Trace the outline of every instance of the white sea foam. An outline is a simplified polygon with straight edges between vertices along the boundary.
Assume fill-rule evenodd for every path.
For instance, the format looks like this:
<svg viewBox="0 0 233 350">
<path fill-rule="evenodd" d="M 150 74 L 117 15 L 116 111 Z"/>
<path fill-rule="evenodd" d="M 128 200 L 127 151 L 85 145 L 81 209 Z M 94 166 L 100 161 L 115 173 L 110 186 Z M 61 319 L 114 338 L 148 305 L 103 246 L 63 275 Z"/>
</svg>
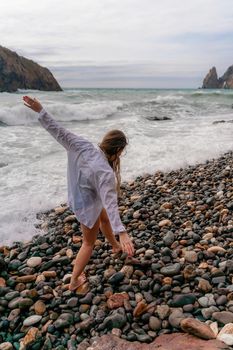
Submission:
<svg viewBox="0 0 233 350">
<path fill-rule="evenodd" d="M 46 108 L 49 112 L 55 116 L 58 121 L 70 122 L 71 121 L 81 121 L 97 119 L 104 119 L 112 116 L 118 109 L 122 104 L 121 102 L 103 102 L 86 102 L 73 104 L 63 103 L 51 103 L 47 104 Z M 12 106 L 3 106 L 0 110 L 0 121 L 5 124 L 10 126 L 25 125 L 31 125 L 37 122 L 36 114 L 34 112 L 22 105 L 16 105 Z"/>
</svg>

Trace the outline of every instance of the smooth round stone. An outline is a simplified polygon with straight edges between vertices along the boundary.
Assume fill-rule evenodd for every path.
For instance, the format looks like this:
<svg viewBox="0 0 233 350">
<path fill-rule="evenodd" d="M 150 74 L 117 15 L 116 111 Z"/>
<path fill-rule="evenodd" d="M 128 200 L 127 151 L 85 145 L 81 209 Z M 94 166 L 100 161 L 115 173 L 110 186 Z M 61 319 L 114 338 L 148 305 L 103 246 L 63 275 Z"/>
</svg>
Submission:
<svg viewBox="0 0 233 350">
<path fill-rule="evenodd" d="M 224 295 L 222 295 L 218 297 L 216 301 L 216 304 L 219 305 L 225 305 L 227 302 L 228 301 L 226 296 Z"/>
<path fill-rule="evenodd" d="M 149 327 L 152 331 L 156 331 L 160 329 L 161 329 L 161 320 L 159 318 L 152 316 L 149 319 Z"/>
<path fill-rule="evenodd" d="M 90 309 L 90 305 L 86 304 L 81 304 L 83 305 L 80 305 L 79 309 L 80 313 L 85 313 Z"/>
<path fill-rule="evenodd" d="M 155 253 L 156 252 L 152 249 L 148 249 L 147 251 L 146 249 L 145 256 L 150 257 L 152 257 Z"/>
<path fill-rule="evenodd" d="M 19 308 L 11 310 L 10 314 L 8 316 L 8 321 L 11 321 L 15 319 L 19 316 L 20 312 L 21 312 Z"/>
<path fill-rule="evenodd" d="M 89 318 L 89 315 L 85 313 L 83 313 L 80 315 L 80 319 L 83 321 Z"/>
<path fill-rule="evenodd" d="M 41 315 L 33 315 L 28 317 L 23 321 L 23 325 L 26 326 L 31 326 L 39 322 L 41 322 L 39 321 L 43 318 L 42 317 Z"/>
<path fill-rule="evenodd" d="M 172 301 L 170 306 L 177 307 L 181 307 L 185 305 L 192 304 L 196 301 L 196 296 L 193 294 L 182 294 L 180 295 L 175 295 Z"/>
<path fill-rule="evenodd" d="M 124 327 L 127 322 L 126 316 L 118 313 L 115 313 L 111 315 L 107 317 L 106 317 L 102 325 L 108 329 L 116 328 L 120 328 Z"/>
<path fill-rule="evenodd" d="M 214 297 L 214 295 L 210 293 L 209 293 L 205 295 L 208 299 L 208 306 L 215 306 L 216 304 Z"/>
<path fill-rule="evenodd" d="M 11 261 L 10 262 L 8 266 L 9 270 L 17 270 L 22 264 L 22 262 L 20 260 L 16 259 L 15 259 Z"/>
<path fill-rule="evenodd" d="M 137 338 L 138 341 L 144 343 L 149 343 L 153 340 L 152 339 L 149 335 L 145 334 L 136 334 Z"/>
<path fill-rule="evenodd" d="M 0 345 L 0 350 L 13 350 L 13 345 L 9 342 L 5 342 L 1 344 Z"/>
<path fill-rule="evenodd" d="M 156 312 L 161 320 L 162 320 L 166 319 L 169 315 L 170 311 L 170 309 L 168 305 L 158 305 L 156 311 Z"/>
<path fill-rule="evenodd" d="M 42 258 L 40 257 L 32 257 L 28 259 L 27 262 L 27 266 L 32 268 L 35 267 L 40 266 L 42 262 Z"/>
<path fill-rule="evenodd" d="M 184 256 L 185 260 L 186 261 L 190 263 L 194 263 L 197 262 L 198 259 L 197 254 L 195 251 L 186 251 Z"/>
<path fill-rule="evenodd" d="M 212 279 L 212 283 L 215 284 L 225 283 L 226 279 L 226 276 L 218 276 L 220 277 L 215 277 Z"/>
<path fill-rule="evenodd" d="M 70 298 L 67 302 L 67 305 L 72 308 L 73 307 L 77 306 L 78 302 L 78 298 L 74 297 Z"/>
<path fill-rule="evenodd" d="M 202 291 L 206 293 L 207 292 L 211 291 L 212 287 L 208 281 L 202 278 L 199 281 L 198 285 L 198 289 L 200 289 Z"/>
<path fill-rule="evenodd" d="M 92 301 L 94 297 L 94 294 L 90 292 L 88 293 L 87 293 L 84 297 L 79 299 L 80 304 L 92 304 Z"/>
<path fill-rule="evenodd" d="M 183 306 L 183 311 L 186 312 L 192 312 L 194 307 L 192 304 L 188 304 Z"/>
<path fill-rule="evenodd" d="M 8 307 L 11 309 L 15 309 L 19 306 L 19 302 L 24 299 L 21 297 L 17 297 L 13 299 L 9 302 Z"/>
<path fill-rule="evenodd" d="M 98 305 L 101 301 L 101 297 L 97 295 L 97 296 L 94 297 L 92 301 L 93 306 L 94 305 Z"/>
<path fill-rule="evenodd" d="M 43 301 L 39 300 L 34 304 L 34 309 L 36 314 L 41 315 L 43 315 L 44 314 L 46 310 L 46 306 Z"/>
<path fill-rule="evenodd" d="M 214 339 L 215 337 L 215 335 L 211 329 L 208 325 L 196 319 L 191 318 L 187 318 L 181 321 L 181 329 L 186 332 L 190 334 L 195 335 L 200 338 L 205 339 Z"/>
<path fill-rule="evenodd" d="M 201 311 L 202 314 L 205 319 L 210 319 L 212 315 L 214 312 L 218 312 L 219 311 L 217 307 L 213 306 L 212 306 L 208 308 L 203 308 Z"/>
<path fill-rule="evenodd" d="M 163 237 L 163 241 L 166 246 L 171 246 L 175 239 L 175 237 L 172 231 L 168 231 L 170 232 L 167 232 L 165 236 Z"/>
<path fill-rule="evenodd" d="M 170 315 L 168 320 L 169 320 L 170 325 L 175 328 L 179 328 L 180 326 L 180 324 L 181 320 L 185 318 L 185 316 L 182 311 L 178 310 L 180 309 L 175 309 Z"/>
<path fill-rule="evenodd" d="M 5 295 L 5 299 L 8 301 L 10 301 L 15 298 L 16 298 L 21 294 L 17 291 L 12 291 L 14 292 L 10 292 Z"/>
<path fill-rule="evenodd" d="M 54 326 L 58 329 L 64 328 L 71 325 L 73 322 L 73 315 L 68 313 L 63 313 L 65 314 L 61 314 L 58 319 L 54 322 Z"/>
<path fill-rule="evenodd" d="M 162 267 L 160 271 L 163 275 L 168 276 L 173 276 L 179 274 L 181 267 L 180 263 L 176 263 L 169 266 Z"/>
<path fill-rule="evenodd" d="M 221 330 L 218 335 L 217 338 L 221 341 L 228 345 L 233 345 L 233 324 L 231 323 L 226 325 L 225 325 Z"/>
<path fill-rule="evenodd" d="M 114 273 L 108 280 L 108 283 L 113 284 L 117 284 L 121 282 L 124 278 L 125 277 L 124 273 L 120 272 L 116 272 L 118 273 Z"/>
<path fill-rule="evenodd" d="M 198 299 L 198 302 L 202 307 L 207 308 L 209 306 L 208 303 L 208 298 L 206 297 L 202 297 Z"/>
<path fill-rule="evenodd" d="M 223 312 L 214 312 L 212 315 L 213 319 L 218 321 L 219 322 L 224 324 L 233 323 L 233 313 L 231 312 L 225 311 L 221 311 Z"/>
</svg>

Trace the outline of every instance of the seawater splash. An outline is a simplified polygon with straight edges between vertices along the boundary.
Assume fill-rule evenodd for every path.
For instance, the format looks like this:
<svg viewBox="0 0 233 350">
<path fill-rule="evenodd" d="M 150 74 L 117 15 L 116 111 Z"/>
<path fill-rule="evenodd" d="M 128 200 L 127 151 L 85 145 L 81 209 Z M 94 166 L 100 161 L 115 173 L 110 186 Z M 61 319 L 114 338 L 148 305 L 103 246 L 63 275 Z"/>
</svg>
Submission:
<svg viewBox="0 0 233 350">
<path fill-rule="evenodd" d="M 115 114 L 121 106 L 123 103 L 115 101 L 111 103 L 112 102 L 103 102 L 87 102 L 72 104 L 56 102 L 58 103 L 49 103 L 45 106 L 49 113 L 55 115 L 57 120 L 63 122 L 75 122 L 109 118 Z M 37 123 L 37 118 L 35 113 L 26 107 L 22 105 L 15 105 L 13 106 L 7 106 L 0 108 L 0 125 L 4 126 L 31 125 Z"/>
<path fill-rule="evenodd" d="M 29 240 L 33 234 L 38 233 L 35 226 L 37 212 L 49 209 L 66 201 L 66 152 L 40 125 L 37 120 L 37 115 L 23 105 L 21 96 L 28 94 L 39 99 L 47 110 L 64 126 L 74 132 L 87 138 L 97 145 L 107 130 L 119 128 L 124 131 L 129 139 L 129 144 L 126 156 L 122 158 L 122 180 L 129 180 L 146 172 L 151 174 L 157 170 L 167 171 L 194 164 L 216 157 L 233 148 L 233 141 L 232 137 L 233 123 L 221 123 L 214 125 L 215 121 L 222 120 L 229 121 L 233 119 L 232 100 L 233 92 L 222 90 L 207 91 L 201 90 L 172 90 L 88 89 L 71 89 L 60 92 L 21 91 L 12 94 L 4 93 L 0 94 L 0 197 L 4 199 L 0 204 L 0 243 L 10 243 L 16 240 Z M 154 119 L 168 116 L 171 120 L 158 121 Z"/>
</svg>

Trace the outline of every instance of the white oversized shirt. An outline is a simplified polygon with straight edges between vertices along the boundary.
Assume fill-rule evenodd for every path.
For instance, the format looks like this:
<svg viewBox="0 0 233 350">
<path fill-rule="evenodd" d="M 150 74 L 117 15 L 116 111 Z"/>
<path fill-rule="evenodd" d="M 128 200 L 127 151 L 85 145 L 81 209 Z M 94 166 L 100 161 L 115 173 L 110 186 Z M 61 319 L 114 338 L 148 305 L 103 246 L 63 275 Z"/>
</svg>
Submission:
<svg viewBox="0 0 233 350">
<path fill-rule="evenodd" d="M 80 223 L 84 224 L 87 228 L 92 228 L 97 220 L 103 208 L 105 208 L 113 231 L 116 235 L 126 230 L 122 223 L 119 215 L 116 189 L 114 172 L 101 149 L 96 147 L 89 141 L 82 137 L 72 133 L 60 125 L 42 108 L 38 119 L 43 127 L 66 149 L 68 158 L 67 170 L 68 202 Z"/>
</svg>

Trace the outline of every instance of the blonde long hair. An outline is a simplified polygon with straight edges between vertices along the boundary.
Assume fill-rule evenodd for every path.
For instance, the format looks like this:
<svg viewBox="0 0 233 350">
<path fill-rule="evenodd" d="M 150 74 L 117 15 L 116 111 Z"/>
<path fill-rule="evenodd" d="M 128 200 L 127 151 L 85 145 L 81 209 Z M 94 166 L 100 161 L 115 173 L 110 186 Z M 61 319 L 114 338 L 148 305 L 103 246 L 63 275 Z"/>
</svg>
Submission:
<svg viewBox="0 0 233 350">
<path fill-rule="evenodd" d="M 99 146 L 106 156 L 110 165 L 112 168 L 115 174 L 116 180 L 116 188 L 118 195 L 119 196 L 120 196 L 121 174 L 120 159 L 119 152 L 123 150 L 126 146 L 128 143 L 128 141 L 125 135 L 122 131 L 118 130 L 110 130 L 104 137 Z M 115 156 L 115 159 L 112 159 L 113 156 Z"/>
</svg>

